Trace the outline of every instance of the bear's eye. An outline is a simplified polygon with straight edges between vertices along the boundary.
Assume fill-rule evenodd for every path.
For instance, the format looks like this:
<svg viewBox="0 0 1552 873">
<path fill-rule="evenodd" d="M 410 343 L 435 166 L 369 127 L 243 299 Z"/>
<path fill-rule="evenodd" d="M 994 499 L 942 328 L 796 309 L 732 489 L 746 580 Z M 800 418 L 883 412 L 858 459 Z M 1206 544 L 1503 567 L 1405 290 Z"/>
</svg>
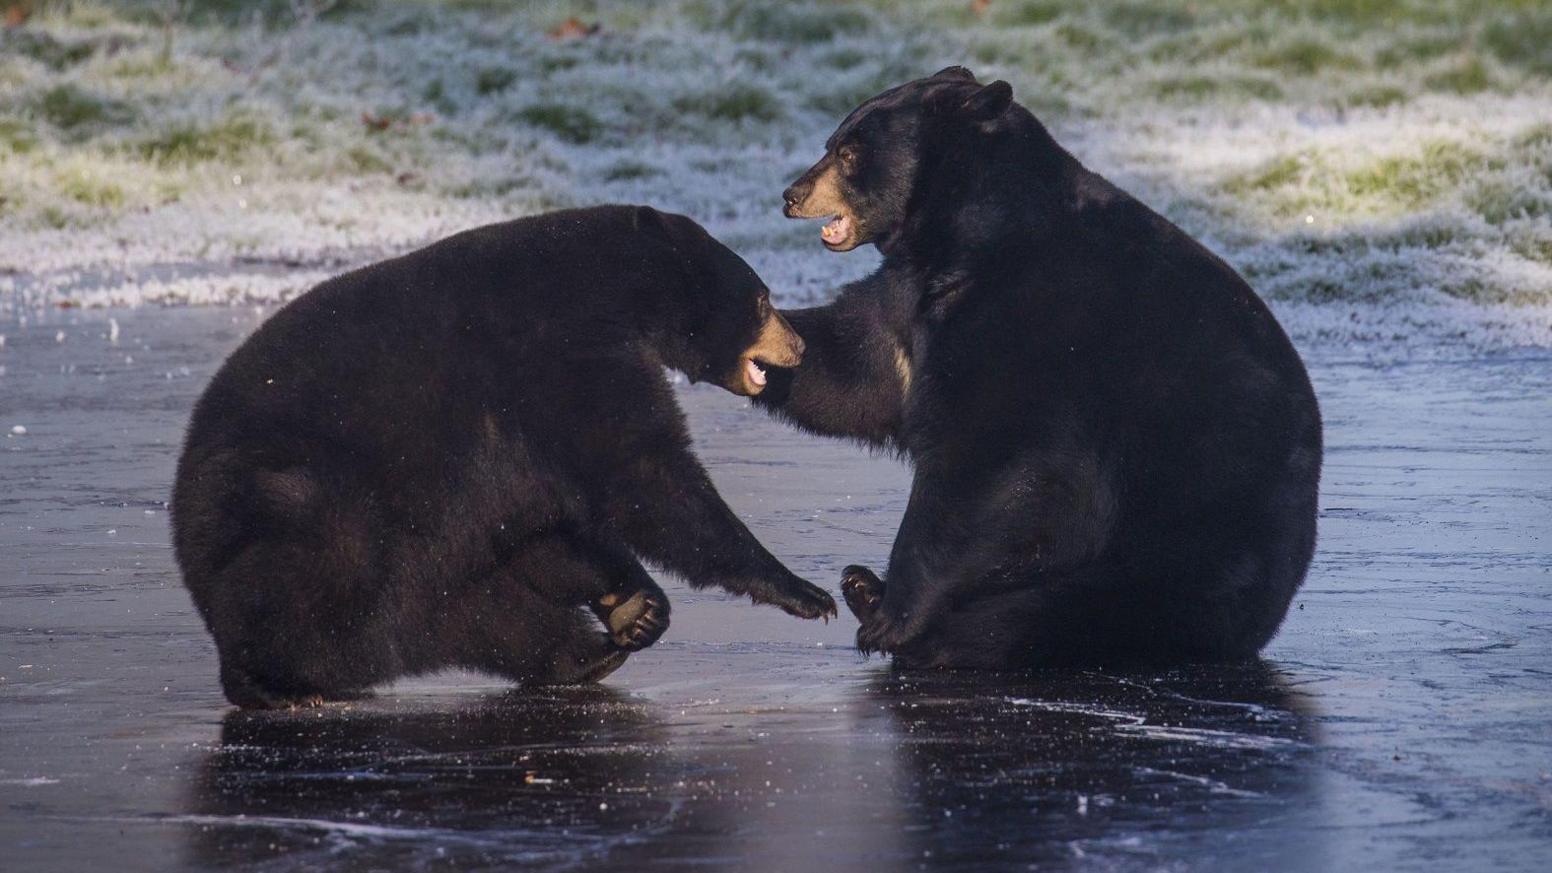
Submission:
<svg viewBox="0 0 1552 873">
<path fill-rule="evenodd" d="M 855 166 L 858 156 L 858 151 L 854 146 L 846 145 L 838 149 L 837 155 L 842 164 L 849 169 Z"/>
</svg>

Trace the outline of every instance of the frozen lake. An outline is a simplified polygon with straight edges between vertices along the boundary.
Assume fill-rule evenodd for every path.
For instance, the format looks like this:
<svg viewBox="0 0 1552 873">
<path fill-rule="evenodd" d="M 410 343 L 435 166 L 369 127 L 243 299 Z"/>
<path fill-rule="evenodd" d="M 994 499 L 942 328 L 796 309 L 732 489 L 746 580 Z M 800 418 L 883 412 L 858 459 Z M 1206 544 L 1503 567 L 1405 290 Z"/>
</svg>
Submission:
<svg viewBox="0 0 1552 873">
<path fill-rule="evenodd" d="M 1552 357 L 1545 352 L 1376 367 L 1322 349 L 1310 361 L 1328 423 L 1320 554 L 1283 630 L 1258 665 L 1152 673 L 1063 672 L 1012 677 L 898 676 L 850 648 L 855 622 L 812 623 L 673 584 L 674 627 L 600 687 L 530 692 L 463 675 L 417 679 L 362 702 L 294 713 L 238 714 L 219 695 L 214 651 L 180 584 L 168 543 L 166 500 L 186 413 L 218 362 L 263 316 L 253 309 L 57 311 L 0 321 L 0 864 L 4 869 L 594 869 L 896 870 L 917 869 L 1552 869 Z M 793 570 L 834 591 L 843 564 L 882 566 L 904 503 L 908 472 L 894 461 L 793 433 L 716 388 L 683 388 L 702 456 L 730 504 Z"/>
</svg>

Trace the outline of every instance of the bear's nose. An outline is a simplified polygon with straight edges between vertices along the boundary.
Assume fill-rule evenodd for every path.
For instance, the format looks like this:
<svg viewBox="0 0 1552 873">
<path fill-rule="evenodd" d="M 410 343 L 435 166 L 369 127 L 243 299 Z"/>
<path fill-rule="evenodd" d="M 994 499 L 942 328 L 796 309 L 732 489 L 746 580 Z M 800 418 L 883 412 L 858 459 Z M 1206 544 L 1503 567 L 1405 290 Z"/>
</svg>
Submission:
<svg viewBox="0 0 1552 873">
<path fill-rule="evenodd" d="M 790 217 L 792 212 L 798 205 L 804 197 L 805 193 L 800 186 L 795 184 L 784 191 L 782 196 L 784 203 L 784 212 Z"/>
</svg>

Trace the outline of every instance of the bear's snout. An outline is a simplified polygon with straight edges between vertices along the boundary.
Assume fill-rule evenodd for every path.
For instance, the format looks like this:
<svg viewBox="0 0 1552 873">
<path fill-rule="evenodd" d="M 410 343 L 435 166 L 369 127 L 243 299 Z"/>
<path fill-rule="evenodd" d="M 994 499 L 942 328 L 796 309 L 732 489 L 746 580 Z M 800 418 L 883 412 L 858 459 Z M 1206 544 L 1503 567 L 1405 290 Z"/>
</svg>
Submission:
<svg viewBox="0 0 1552 873">
<path fill-rule="evenodd" d="M 779 312 L 772 310 L 762 323 L 757 337 L 739 358 L 739 367 L 724 386 L 733 392 L 749 396 L 758 395 L 767 385 L 767 367 L 790 369 L 799 366 L 806 348 L 803 340 Z"/>
<path fill-rule="evenodd" d="M 868 240 L 862 224 L 849 203 L 839 168 L 833 156 L 828 155 L 806 172 L 783 193 L 784 203 L 783 213 L 786 217 L 801 219 L 822 218 L 826 220 L 821 233 L 823 243 L 833 251 L 848 251 Z"/>
<path fill-rule="evenodd" d="M 796 214 L 802 201 L 807 198 L 812 189 L 812 184 L 801 179 L 783 191 L 783 213 L 785 217 L 792 218 L 800 217 Z"/>
<path fill-rule="evenodd" d="M 833 161 L 828 154 L 807 170 L 783 192 L 783 214 L 789 218 L 813 218 L 836 211 L 832 201 L 839 200 L 831 172 Z M 827 210 L 822 213 L 815 210 Z"/>
<path fill-rule="evenodd" d="M 757 342 L 746 352 L 746 357 L 778 367 L 791 368 L 799 365 L 805 350 L 805 343 L 780 313 L 773 310 L 763 324 Z"/>
</svg>

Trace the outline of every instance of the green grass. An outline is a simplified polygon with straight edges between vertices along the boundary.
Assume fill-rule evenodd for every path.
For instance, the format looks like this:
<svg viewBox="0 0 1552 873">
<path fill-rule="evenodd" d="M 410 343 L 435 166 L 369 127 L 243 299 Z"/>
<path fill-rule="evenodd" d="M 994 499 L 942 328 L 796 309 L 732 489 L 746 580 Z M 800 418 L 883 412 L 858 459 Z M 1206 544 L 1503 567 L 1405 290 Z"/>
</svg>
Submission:
<svg viewBox="0 0 1552 873">
<path fill-rule="evenodd" d="M 662 171 L 657 168 L 645 163 L 627 160 L 616 163 L 607 169 L 604 174 L 606 179 L 613 181 L 636 180 L 661 175 Z"/>
<path fill-rule="evenodd" d="M 114 209 L 124 205 L 126 198 L 125 191 L 121 186 L 97 173 L 84 170 L 71 170 L 58 173 L 55 183 L 59 191 L 71 200 L 83 206 L 101 209 Z"/>
<path fill-rule="evenodd" d="M 823 56 L 825 64 L 830 68 L 838 70 L 850 70 L 859 66 L 871 59 L 870 53 L 857 47 L 845 46 L 827 51 Z"/>
<path fill-rule="evenodd" d="M 1292 220 L 1314 213 L 1328 223 L 1348 217 L 1400 217 L 1426 215 L 1450 204 L 1469 210 L 1489 225 L 1508 227 L 1528 221 L 1533 224 L 1511 231 L 1517 245 L 1540 256 L 1542 240 L 1552 232 L 1543 220 L 1552 214 L 1552 126 L 1544 126 L 1507 141 L 1470 145 L 1449 141 L 1428 141 L 1399 152 L 1354 162 L 1338 153 L 1308 153 L 1280 156 L 1252 170 L 1228 177 L 1219 187 L 1243 206 Z M 1431 248 L 1456 241 L 1455 235 L 1439 238 L 1407 238 L 1406 243 Z M 1526 184 L 1526 173 L 1541 180 L 1541 184 Z"/>
<path fill-rule="evenodd" d="M 1502 166 L 1501 161 L 1458 143 L 1435 141 L 1401 154 L 1386 155 L 1341 168 L 1340 155 L 1300 154 L 1280 156 L 1251 171 L 1232 176 L 1219 186 L 1221 191 L 1239 199 L 1241 204 L 1292 220 L 1308 214 L 1318 215 L 1327 223 L 1354 216 L 1397 216 L 1422 212 L 1441 201 L 1462 194 L 1463 186 L 1481 179 L 1488 170 Z"/>
<path fill-rule="evenodd" d="M 1095 4 L 1108 25 L 1125 36 L 1136 39 L 1189 29 L 1200 22 L 1193 5 L 1126 0 L 1112 0 L 1112 2 Z"/>
<path fill-rule="evenodd" d="M 1330 68 L 1349 70 L 1362 66 L 1361 61 L 1353 55 L 1335 48 L 1323 41 L 1315 38 L 1305 37 L 1258 53 L 1254 61 L 1257 66 L 1290 74 L 1308 76 Z"/>
<path fill-rule="evenodd" d="M 34 60 L 57 72 L 72 67 L 89 59 L 96 53 L 97 47 L 93 42 L 86 40 L 68 40 L 55 37 L 46 32 L 26 29 L 20 29 L 5 35 L 5 49 Z"/>
<path fill-rule="evenodd" d="M 754 85 L 736 83 L 718 87 L 699 93 L 676 98 L 673 102 L 674 108 L 681 113 L 694 114 L 713 119 L 737 122 L 749 120 L 767 122 L 777 120 L 783 116 L 784 108 L 779 98 L 767 89 Z"/>
<path fill-rule="evenodd" d="M 1486 160 L 1482 154 L 1457 144 L 1445 142 L 1426 143 L 1416 155 L 1385 157 L 1359 169 L 1347 173 L 1343 180 L 1346 191 L 1362 202 L 1390 210 L 1417 210 L 1441 195 L 1458 187 L 1463 180 L 1484 168 Z"/>
<path fill-rule="evenodd" d="M 1490 23 L 1484 31 L 1483 41 L 1502 63 L 1538 75 L 1552 75 L 1552 4 L 1545 4 L 1533 13 L 1504 17 Z"/>
<path fill-rule="evenodd" d="M 742 38 L 801 44 L 809 44 L 833 41 L 839 36 L 861 34 L 873 25 L 870 16 L 860 8 L 835 4 L 810 6 L 750 0 L 731 4 L 730 8 L 720 14 L 714 12 L 701 14 L 710 29 L 726 31 Z"/>
<path fill-rule="evenodd" d="M 44 120 L 55 127 L 67 132 L 99 125 L 126 125 L 135 118 L 135 112 L 129 104 L 96 95 L 72 84 L 60 84 L 46 90 L 39 95 L 34 102 L 33 108 Z"/>
<path fill-rule="evenodd" d="M 502 92 L 512 85 L 516 78 L 516 74 L 513 70 L 506 68 L 483 68 L 475 72 L 475 89 L 478 94 L 485 95 Z"/>
<path fill-rule="evenodd" d="M 1388 85 L 1369 85 L 1356 88 L 1339 99 L 1339 104 L 1352 107 L 1384 108 L 1404 104 L 1410 99 L 1409 92 L 1400 87 Z"/>
<path fill-rule="evenodd" d="M 1275 158 L 1253 171 L 1237 175 L 1226 181 L 1222 187 L 1230 195 L 1241 195 L 1250 193 L 1275 191 L 1289 186 L 1301 179 L 1306 170 L 1307 156 L 1299 154 L 1293 154 Z"/>
<path fill-rule="evenodd" d="M 1091 52 L 1109 44 L 1113 41 L 1110 35 L 1102 31 L 1076 23 L 1062 23 L 1056 27 L 1054 32 L 1065 46 L 1085 52 Z"/>
<path fill-rule="evenodd" d="M 0 118 L 0 145 L 16 154 L 26 154 L 34 150 L 38 144 L 37 137 L 32 125 L 18 119 Z"/>
<path fill-rule="evenodd" d="M 1059 18 L 1070 8 L 1069 4 L 1054 0 L 1023 0 L 1023 2 L 994 3 L 990 9 L 998 24 L 1013 26 L 1026 26 L 1047 24 Z"/>
<path fill-rule="evenodd" d="M 1376 66 L 1386 69 L 1398 69 L 1430 61 L 1461 50 L 1470 42 L 1466 33 L 1454 31 L 1440 32 L 1429 31 L 1418 35 L 1400 35 L 1389 40 L 1376 50 L 1374 57 Z"/>
<path fill-rule="evenodd" d="M 360 173 L 385 173 L 393 169 L 393 164 L 376 151 L 365 146 L 357 146 L 346 149 L 345 157 L 354 171 Z"/>
<path fill-rule="evenodd" d="M 136 150 L 147 160 L 164 165 L 188 165 L 216 161 L 231 161 L 241 158 L 253 149 L 272 144 L 276 141 L 275 133 L 269 125 L 260 119 L 242 114 L 234 114 L 208 124 L 179 123 L 135 144 Z"/>
<path fill-rule="evenodd" d="M 187 9 L 182 18 L 197 25 L 241 25 L 257 20 L 267 26 L 276 27 L 290 23 L 295 19 L 297 6 L 288 0 L 186 0 Z M 314 3 L 324 7 L 317 17 L 324 21 L 338 20 L 353 14 L 377 10 L 377 5 L 366 0 L 332 0 L 326 3 Z M 128 0 L 124 5 L 135 10 L 138 20 L 157 24 L 161 23 L 161 11 L 166 7 L 166 0 Z"/>
<path fill-rule="evenodd" d="M 1480 58 L 1470 57 L 1425 77 L 1422 83 L 1431 90 L 1443 91 L 1466 95 L 1478 93 L 1495 87 L 1496 81 Z"/>
<path fill-rule="evenodd" d="M 805 108 L 838 117 L 842 116 L 865 100 L 892 86 L 913 78 L 931 74 L 936 69 L 923 69 L 913 58 L 895 56 L 878 60 L 870 69 L 859 69 L 818 82 L 805 101 Z"/>
<path fill-rule="evenodd" d="M 20 232 L 52 227 L 109 232 L 174 199 L 218 251 L 239 234 L 206 211 L 245 199 L 248 216 L 305 214 L 316 187 L 359 192 L 389 219 L 357 218 L 349 238 L 373 246 L 384 228 L 426 227 L 629 193 L 653 199 L 684 184 L 706 185 L 709 210 L 758 246 L 808 245 L 811 238 L 722 192 L 782 185 L 850 109 L 888 87 L 956 62 L 1013 84 L 1016 96 L 1090 164 L 1116 175 L 1193 232 L 1211 234 L 1229 260 L 1266 280 L 1268 292 L 1303 299 L 1343 299 L 1355 281 L 1398 290 L 1442 287 L 1451 264 L 1466 264 L 1449 286 L 1476 299 L 1509 293 L 1477 279 L 1502 266 L 1504 284 L 1539 275 L 1523 263 L 1552 264 L 1552 123 L 1532 128 L 1535 106 L 1552 104 L 1552 2 L 1520 0 L 993 0 L 983 8 L 964 0 L 681 0 L 663 5 L 619 0 L 350 0 L 301 27 L 291 0 L 198 0 L 173 26 L 173 51 L 164 58 L 159 0 L 53 0 L 26 25 L 0 37 L 0 208 Z M 556 41 L 544 34 L 571 15 L 602 28 L 598 36 Z M 1322 285 L 1287 264 L 1328 257 L 1337 276 Z M 683 146 L 694 154 L 685 162 L 646 158 L 634 148 L 643 139 L 668 152 Z M 1416 258 L 1425 281 L 1395 273 Z M 236 171 L 265 184 L 231 186 Z"/>
<path fill-rule="evenodd" d="M 1166 99 L 1178 99 L 1195 102 L 1211 98 L 1247 98 L 1265 100 L 1274 100 L 1282 96 L 1282 89 L 1274 82 L 1266 79 L 1243 76 L 1224 76 L 1191 75 L 1165 78 L 1151 83 L 1149 87 L 1153 94 Z"/>
<path fill-rule="evenodd" d="M 604 132 L 605 126 L 597 116 L 585 109 L 557 103 L 537 103 L 517 111 L 517 118 L 526 124 L 546 130 L 567 142 L 575 144 L 586 144 L 596 139 Z"/>
</svg>

